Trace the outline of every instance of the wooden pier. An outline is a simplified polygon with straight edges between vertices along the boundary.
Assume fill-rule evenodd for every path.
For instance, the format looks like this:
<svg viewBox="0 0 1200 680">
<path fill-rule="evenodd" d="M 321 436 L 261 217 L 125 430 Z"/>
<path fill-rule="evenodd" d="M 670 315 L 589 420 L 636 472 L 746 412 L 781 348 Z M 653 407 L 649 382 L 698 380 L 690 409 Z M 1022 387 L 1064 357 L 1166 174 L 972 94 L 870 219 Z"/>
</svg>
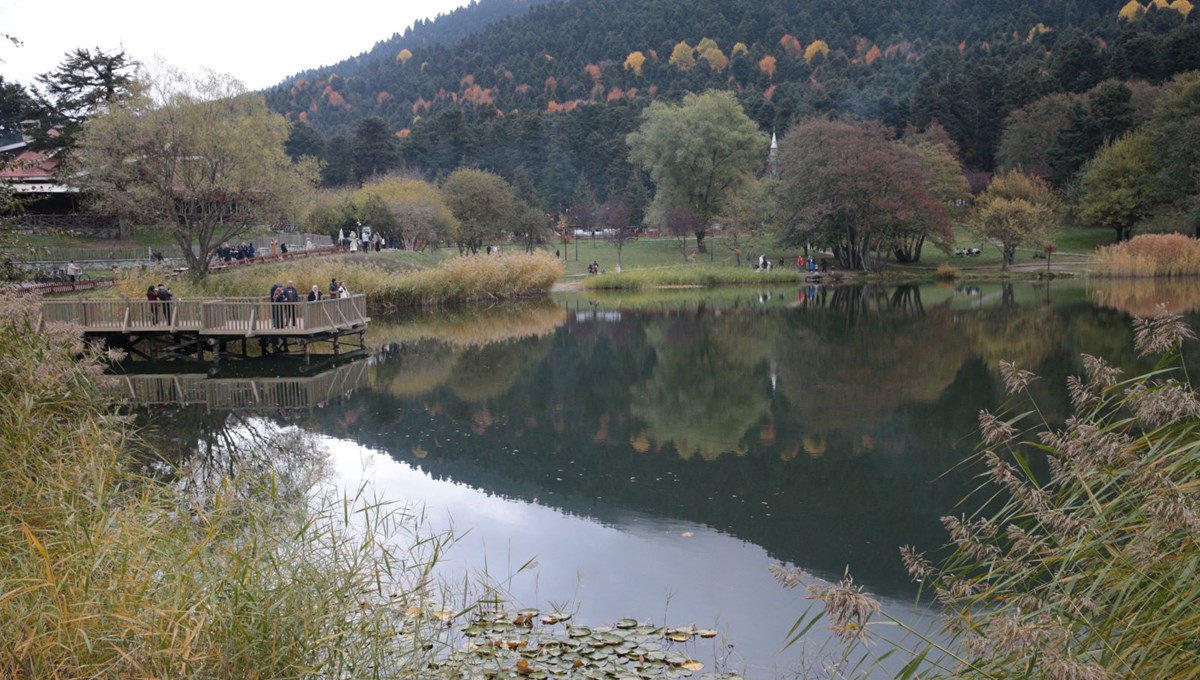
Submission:
<svg viewBox="0 0 1200 680">
<path fill-rule="evenodd" d="M 340 353 L 346 337 L 359 350 L 365 349 L 364 333 L 370 320 L 366 313 L 366 297 L 360 294 L 346 298 L 334 298 L 312 302 L 278 303 L 264 298 L 182 298 L 163 301 L 120 299 L 59 299 L 42 301 L 41 324 L 65 323 L 79 326 L 86 337 L 103 339 L 109 346 L 117 347 L 145 356 L 154 356 L 160 349 L 204 357 L 207 352 L 215 360 L 240 343 L 242 356 L 247 356 L 247 342 L 257 341 L 262 352 L 309 357 L 314 343 L 330 343 L 335 355 Z"/>
<path fill-rule="evenodd" d="M 369 384 L 368 361 L 360 360 L 311 376 L 288 377 L 216 378 L 203 374 L 149 374 L 104 376 L 103 383 L 114 397 L 132 406 L 204 406 L 207 412 L 228 411 L 320 408 L 349 396 L 354 391 L 365 387 Z"/>
</svg>

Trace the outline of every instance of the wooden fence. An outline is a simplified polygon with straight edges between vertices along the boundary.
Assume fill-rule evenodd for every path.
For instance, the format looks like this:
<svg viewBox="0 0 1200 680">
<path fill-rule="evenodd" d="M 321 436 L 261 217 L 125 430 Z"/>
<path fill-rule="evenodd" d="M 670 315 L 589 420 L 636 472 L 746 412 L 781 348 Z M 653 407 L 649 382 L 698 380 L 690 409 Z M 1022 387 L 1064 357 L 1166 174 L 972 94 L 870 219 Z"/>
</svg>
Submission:
<svg viewBox="0 0 1200 680">
<path fill-rule="evenodd" d="M 233 298 L 223 299 L 181 298 L 167 301 L 131 300 L 43 300 L 41 312 L 42 323 L 65 323 L 80 326 L 85 333 L 113 333 L 190 332 L 206 335 L 231 337 L 282 336 L 309 336 L 346 330 L 368 324 L 365 295 L 360 294 L 347 298 L 336 298 L 312 302 L 274 303 L 264 298 Z"/>
</svg>

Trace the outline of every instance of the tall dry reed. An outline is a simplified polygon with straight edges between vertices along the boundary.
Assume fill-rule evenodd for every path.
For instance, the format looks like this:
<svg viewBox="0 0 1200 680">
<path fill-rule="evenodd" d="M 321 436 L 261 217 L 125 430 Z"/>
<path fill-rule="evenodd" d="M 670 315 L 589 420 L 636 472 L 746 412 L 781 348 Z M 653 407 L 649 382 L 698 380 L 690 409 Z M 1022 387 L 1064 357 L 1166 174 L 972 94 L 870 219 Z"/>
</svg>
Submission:
<svg viewBox="0 0 1200 680">
<path fill-rule="evenodd" d="M 421 667 L 441 628 L 432 632 L 409 607 L 424 607 L 431 592 L 429 570 L 440 549 L 439 537 L 416 535 L 409 515 L 365 497 L 314 494 L 309 486 L 285 489 L 272 469 L 232 465 L 224 475 L 185 485 L 186 471 L 159 481 L 134 468 L 129 452 L 139 441 L 124 419 L 111 415 L 96 382 L 101 365 L 70 328 L 37 329 L 36 301 L 0 299 L 0 677 L 24 680 L 47 678 L 332 678 L 411 674 Z"/>
<path fill-rule="evenodd" d="M 499 301 L 546 295 L 563 273 L 562 263 L 541 252 L 532 254 L 513 254 L 448 258 L 432 268 L 408 272 L 393 271 L 365 257 L 361 260 L 320 258 L 289 260 L 276 264 L 247 266 L 213 274 L 202 280 L 183 278 L 168 282 L 176 297 L 266 297 L 272 284 L 294 281 L 302 296 L 315 284 L 324 293 L 333 277 L 344 283 L 351 293 L 366 293 L 372 312 L 389 308 L 447 305 L 481 301 Z M 144 297 L 147 286 L 161 282 L 162 272 L 128 272 L 105 294 L 136 299 Z"/>
<path fill-rule="evenodd" d="M 836 665 L 838 677 L 877 675 L 884 654 L 906 654 L 908 661 L 896 677 L 949 678 L 1046 678 L 1080 680 L 1196 677 L 1200 670 L 1200 503 L 1200 400 L 1182 365 L 1180 345 L 1195 336 L 1179 317 L 1161 308 L 1155 315 L 1135 321 L 1136 346 L 1142 356 L 1162 356 L 1155 371 L 1126 379 L 1100 358 L 1083 356 L 1084 374 L 1067 379 L 1075 413 L 1059 428 L 1040 420 L 1037 408 L 1011 404 L 1020 415 L 980 414 L 981 454 L 987 485 L 979 490 L 1001 505 L 974 515 L 942 518 L 955 552 L 938 566 L 908 548 L 901 553 L 910 574 L 932 592 L 944 612 L 948 642 L 925 641 L 911 648 L 884 650 L 859 645 L 873 624 L 898 625 L 850 581 L 811 588 L 834 631 L 849 644 Z M 1037 376 L 1012 364 L 1001 364 L 1002 378 L 1014 400 L 1026 399 Z M 787 585 L 807 579 L 779 566 L 774 572 Z M 794 631 L 806 632 L 819 618 L 805 616 Z"/>
<path fill-rule="evenodd" d="M 1103 247 L 1092 259 L 1091 272 L 1095 277 L 1153 277 L 1164 278 L 1194 276 L 1200 275 L 1200 241 L 1181 234 L 1143 234 L 1124 242 Z"/>
</svg>

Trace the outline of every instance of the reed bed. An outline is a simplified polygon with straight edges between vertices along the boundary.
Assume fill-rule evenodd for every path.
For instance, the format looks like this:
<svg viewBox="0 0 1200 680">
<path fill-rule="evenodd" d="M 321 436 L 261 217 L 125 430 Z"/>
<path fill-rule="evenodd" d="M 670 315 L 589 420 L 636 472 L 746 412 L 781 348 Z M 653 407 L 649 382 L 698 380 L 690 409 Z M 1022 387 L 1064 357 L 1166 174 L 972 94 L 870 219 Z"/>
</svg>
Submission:
<svg viewBox="0 0 1200 680">
<path fill-rule="evenodd" d="M 1200 241 L 1181 234 L 1143 234 L 1125 242 L 1102 247 L 1091 261 L 1091 274 L 1095 276 L 1124 278 L 1139 277 L 1167 278 L 1200 276 Z"/>
<path fill-rule="evenodd" d="M 245 297 L 266 296 L 272 284 L 294 281 L 302 297 L 315 285 L 325 294 L 331 279 L 336 278 L 352 293 L 366 293 L 372 312 L 394 308 L 448 305 L 481 301 L 501 301 L 547 295 L 562 273 L 562 263 L 544 253 L 449 258 L 428 269 L 400 272 L 366 258 L 361 260 L 316 258 L 285 261 L 277 264 L 248 266 L 227 272 L 214 273 L 202 280 L 180 278 L 168 283 L 176 297 Z M 144 297 L 147 286 L 159 283 L 161 274 L 129 272 L 106 295 L 136 298 Z"/>
<path fill-rule="evenodd" d="M 440 550 L 440 538 L 420 535 L 409 515 L 360 495 L 285 493 L 271 469 L 235 466 L 197 486 L 183 470 L 154 478 L 132 464 L 129 451 L 142 445 L 125 420 L 110 414 L 97 383 L 100 365 L 75 332 L 61 327 L 38 333 L 36 301 L 0 297 L 0 561 L 0 677 L 15 679 L 163 677 L 194 678 L 331 678 L 405 675 L 425 663 L 445 625 L 419 616 L 433 594 L 428 573 Z M 144 469 L 164 470 L 165 462 Z"/>
<path fill-rule="evenodd" d="M 846 644 L 832 677 L 863 677 L 878 672 L 882 657 L 900 653 L 909 659 L 896 678 L 1053 678 L 1091 680 L 1115 678 L 1182 678 L 1200 675 L 1200 513 L 1200 399 L 1183 367 L 1181 344 L 1196 337 L 1179 317 L 1162 309 L 1133 323 L 1138 354 L 1162 357 L 1151 373 L 1126 378 L 1098 357 L 1082 356 L 1082 374 L 1066 381 L 1075 412 L 1062 426 L 1042 421 L 1037 406 L 1025 404 L 1037 375 L 1002 361 L 1000 370 L 1015 416 L 980 412 L 981 461 L 987 470 L 978 493 L 994 502 L 975 515 L 942 518 L 955 552 L 937 565 L 907 549 L 901 553 L 910 574 L 932 592 L 944 613 L 948 642 L 931 641 L 886 650 L 862 645 L 875 625 L 901 625 L 847 577 L 839 584 L 818 583 L 810 587 L 810 598 L 820 601 L 830 627 Z M 772 571 L 786 586 L 810 579 L 778 564 Z M 820 620 L 814 615 L 796 623 L 801 634 Z"/>
<path fill-rule="evenodd" d="M 580 284 L 584 289 L 605 290 L 638 290 L 659 287 L 710 287 L 724 285 L 751 284 L 785 284 L 805 281 L 807 274 L 785 266 L 769 271 L 757 271 L 748 267 L 726 267 L 706 265 L 688 265 L 686 266 L 607 273 L 586 278 Z"/>
</svg>

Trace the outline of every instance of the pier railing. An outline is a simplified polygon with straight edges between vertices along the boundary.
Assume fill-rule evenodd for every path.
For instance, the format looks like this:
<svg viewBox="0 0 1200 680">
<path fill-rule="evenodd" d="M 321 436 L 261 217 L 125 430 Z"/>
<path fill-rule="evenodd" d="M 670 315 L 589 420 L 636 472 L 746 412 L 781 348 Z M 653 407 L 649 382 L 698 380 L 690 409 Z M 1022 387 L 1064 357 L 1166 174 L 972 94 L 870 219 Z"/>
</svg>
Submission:
<svg viewBox="0 0 1200 680">
<path fill-rule="evenodd" d="M 357 361 L 314 376 L 298 377 L 211 378 L 205 374 L 107 376 L 104 381 L 113 396 L 131 405 L 151 406 L 174 405 L 182 406 L 203 404 L 210 410 L 299 409 L 319 408 L 369 384 L 368 361 Z"/>
<path fill-rule="evenodd" d="M 309 302 L 283 303 L 272 302 L 265 298 L 236 298 L 218 299 L 182 298 L 166 301 L 132 300 L 45 300 L 42 304 L 42 323 L 66 323 L 80 326 L 85 332 L 104 333 L 192 332 L 203 335 L 255 337 L 264 335 L 299 336 L 341 331 L 364 325 L 368 322 L 365 295 Z"/>
</svg>

